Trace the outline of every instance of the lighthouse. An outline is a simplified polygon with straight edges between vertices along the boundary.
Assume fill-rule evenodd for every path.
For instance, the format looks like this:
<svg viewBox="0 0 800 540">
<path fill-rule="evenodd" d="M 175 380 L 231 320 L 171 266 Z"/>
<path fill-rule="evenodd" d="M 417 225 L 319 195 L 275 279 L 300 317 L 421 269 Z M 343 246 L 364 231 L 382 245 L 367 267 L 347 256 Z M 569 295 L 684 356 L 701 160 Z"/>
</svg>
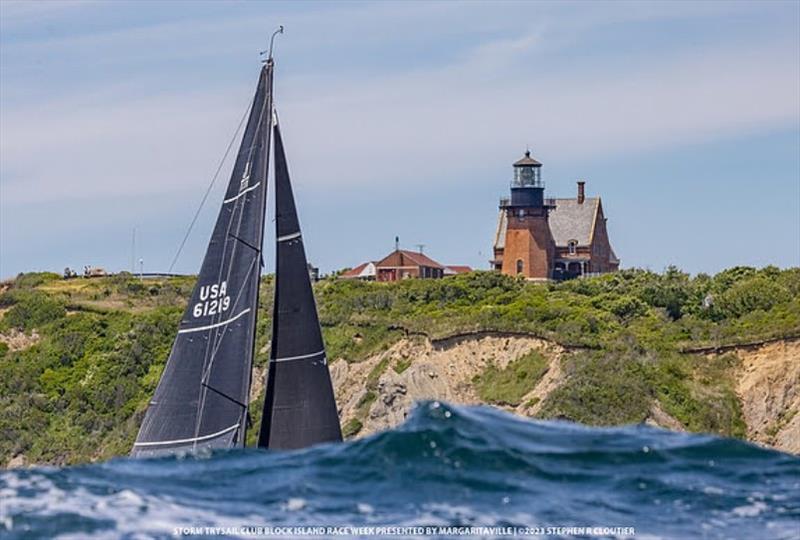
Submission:
<svg viewBox="0 0 800 540">
<path fill-rule="evenodd" d="M 542 164 L 531 156 L 530 151 L 526 151 L 524 156 L 513 164 L 513 176 L 510 187 L 510 198 L 503 198 L 500 202 L 500 210 L 505 213 L 506 223 L 504 250 L 501 269 L 504 274 L 524 277 L 530 279 L 546 280 L 552 277 L 555 254 L 555 243 L 549 224 L 549 213 L 555 206 L 553 202 L 544 198 L 544 184 L 541 177 Z"/>
</svg>

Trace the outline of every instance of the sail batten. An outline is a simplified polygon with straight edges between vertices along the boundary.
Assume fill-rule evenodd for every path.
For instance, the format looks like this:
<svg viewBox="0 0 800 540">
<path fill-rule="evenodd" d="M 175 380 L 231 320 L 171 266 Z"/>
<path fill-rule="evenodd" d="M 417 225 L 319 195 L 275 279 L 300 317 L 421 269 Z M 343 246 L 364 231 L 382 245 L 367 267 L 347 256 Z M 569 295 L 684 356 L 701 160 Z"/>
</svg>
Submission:
<svg viewBox="0 0 800 540">
<path fill-rule="evenodd" d="M 222 204 L 191 299 L 183 316 L 173 346 L 154 396 L 147 410 L 131 454 L 135 456 L 149 456 L 198 450 L 202 448 L 225 448 L 243 446 L 248 417 L 248 400 L 255 341 L 255 328 L 261 261 L 269 153 L 272 121 L 272 63 L 268 62 L 261 71 L 247 123 Z"/>
<path fill-rule="evenodd" d="M 274 148 L 276 223 L 276 274 L 271 353 L 258 446 L 272 449 L 294 449 L 325 442 L 342 441 L 341 430 L 314 297 L 309 275 L 307 261 L 280 130 L 277 121 L 273 128 Z"/>
</svg>

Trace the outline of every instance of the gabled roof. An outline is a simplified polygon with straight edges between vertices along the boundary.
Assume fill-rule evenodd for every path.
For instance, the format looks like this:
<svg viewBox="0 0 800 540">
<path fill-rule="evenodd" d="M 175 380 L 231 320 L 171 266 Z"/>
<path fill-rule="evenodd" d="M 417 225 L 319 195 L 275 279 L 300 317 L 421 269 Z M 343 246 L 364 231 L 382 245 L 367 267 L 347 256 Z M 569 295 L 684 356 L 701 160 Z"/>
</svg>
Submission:
<svg viewBox="0 0 800 540">
<path fill-rule="evenodd" d="M 343 273 L 338 277 L 342 278 L 357 278 L 362 277 L 375 276 L 375 263 L 370 261 L 361 264 Z"/>
<path fill-rule="evenodd" d="M 556 245 L 560 247 L 567 247 L 571 240 L 576 240 L 579 246 L 587 246 L 591 244 L 596 220 L 600 205 L 600 197 L 587 197 L 581 205 L 575 198 L 563 199 L 555 199 L 555 208 L 549 213 L 549 225 Z M 496 249 L 504 249 L 507 226 L 506 211 L 500 210 L 494 245 Z"/>
<path fill-rule="evenodd" d="M 388 266 L 383 263 L 395 254 L 398 253 L 416 265 L 435 268 L 444 268 L 444 266 L 421 253 L 404 250 L 396 250 L 385 257 L 376 263 L 376 267 Z"/>
<path fill-rule="evenodd" d="M 556 199 L 556 208 L 550 212 L 549 223 L 553 237 L 557 246 L 567 246 L 570 240 L 576 240 L 579 246 L 589 246 L 592 241 L 595 223 L 600 201 L 599 197 L 594 198 L 587 198 L 580 205 L 575 198 L 567 199 Z"/>
</svg>

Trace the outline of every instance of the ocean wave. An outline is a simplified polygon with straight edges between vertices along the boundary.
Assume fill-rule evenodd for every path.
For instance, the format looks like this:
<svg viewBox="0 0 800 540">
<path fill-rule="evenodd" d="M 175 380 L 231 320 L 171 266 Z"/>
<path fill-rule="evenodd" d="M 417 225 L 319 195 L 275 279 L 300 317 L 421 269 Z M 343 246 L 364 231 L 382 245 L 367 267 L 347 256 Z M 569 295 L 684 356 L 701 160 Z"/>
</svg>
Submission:
<svg viewBox="0 0 800 540">
<path fill-rule="evenodd" d="M 44 467 L 0 472 L 0 536 L 18 538 L 169 538 L 206 527 L 229 529 L 254 526 L 442 526 L 573 527 L 634 527 L 637 538 L 796 538 L 800 512 L 800 458 L 730 439 L 673 432 L 642 426 L 595 428 L 564 422 L 531 421 L 488 407 L 457 407 L 436 401 L 420 403 L 402 426 L 359 440 L 289 452 L 271 452 L 249 449 L 194 456 L 147 459 L 118 458 L 105 463 L 63 468 Z"/>
</svg>

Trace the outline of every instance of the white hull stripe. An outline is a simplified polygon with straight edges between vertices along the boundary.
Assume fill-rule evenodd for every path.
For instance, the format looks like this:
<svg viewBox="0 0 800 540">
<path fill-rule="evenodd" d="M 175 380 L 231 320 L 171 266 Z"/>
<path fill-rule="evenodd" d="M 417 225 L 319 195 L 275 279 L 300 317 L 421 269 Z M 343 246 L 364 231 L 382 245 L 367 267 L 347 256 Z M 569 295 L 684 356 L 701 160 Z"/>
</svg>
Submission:
<svg viewBox="0 0 800 540">
<path fill-rule="evenodd" d="M 276 242 L 282 242 L 292 240 L 301 236 L 301 232 L 298 231 L 298 232 L 278 237 Z"/>
<path fill-rule="evenodd" d="M 257 188 L 260 184 L 260 182 L 257 182 L 257 183 L 241 191 L 235 196 L 230 198 L 223 201 L 223 204 L 228 204 L 226 203 L 232 202 L 236 200 L 248 192 L 253 190 Z"/>
<path fill-rule="evenodd" d="M 134 443 L 134 446 L 149 446 L 168 445 L 197 442 L 215 438 L 238 428 L 240 424 L 238 423 L 215 433 L 199 437 L 166 441 L 144 442 L 138 442 Z"/>
<path fill-rule="evenodd" d="M 199 327 L 191 328 L 180 329 L 177 334 L 194 332 L 206 330 L 225 325 L 236 320 L 246 313 L 250 312 L 251 308 L 247 308 L 242 311 L 233 317 L 224 321 L 209 325 Z"/>
<path fill-rule="evenodd" d="M 314 353 L 304 355 L 289 357 L 277 358 L 273 358 L 272 361 L 278 362 L 298 360 L 307 359 L 326 354 L 324 349 Z"/>
</svg>

